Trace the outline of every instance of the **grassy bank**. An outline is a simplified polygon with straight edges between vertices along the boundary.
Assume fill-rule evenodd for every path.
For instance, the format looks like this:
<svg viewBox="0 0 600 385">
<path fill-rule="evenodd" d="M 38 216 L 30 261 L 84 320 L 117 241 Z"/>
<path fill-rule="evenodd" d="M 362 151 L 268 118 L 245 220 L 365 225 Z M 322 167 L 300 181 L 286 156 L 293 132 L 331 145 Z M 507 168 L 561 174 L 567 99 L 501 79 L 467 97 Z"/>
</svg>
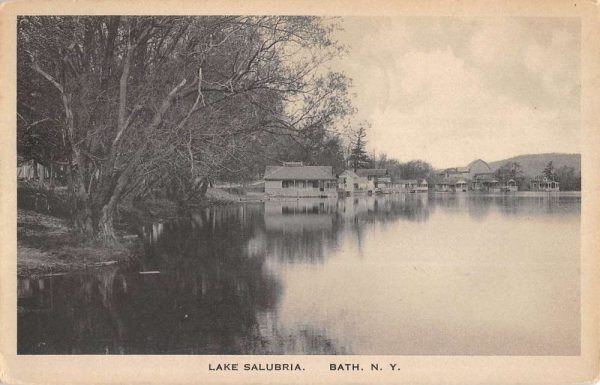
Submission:
<svg viewBox="0 0 600 385">
<path fill-rule="evenodd" d="M 70 212 L 66 192 L 59 189 L 49 191 L 31 184 L 19 184 L 18 195 L 17 240 L 17 271 L 19 276 L 51 274 L 107 266 L 118 263 L 124 263 L 135 259 L 143 250 L 136 233 L 140 224 L 167 220 L 187 215 L 191 211 L 212 206 L 224 205 L 262 200 L 262 194 L 234 194 L 221 189 L 210 188 L 207 192 L 205 199 L 182 206 L 165 199 L 123 204 L 119 209 L 119 213 L 115 225 L 119 244 L 112 246 L 105 245 L 95 240 L 84 237 L 72 227 L 69 220 Z"/>
<path fill-rule="evenodd" d="M 125 234 L 120 234 L 119 240 L 121 244 L 113 246 L 105 246 L 92 239 L 87 239 L 72 229 L 66 220 L 30 210 L 18 209 L 17 224 L 17 271 L 19 276 L 30 275 L 50 274 L 60 272 L 100 267 L 131 260 L 139 251 L 139 246 L 134 237 Z"/>
</svg>

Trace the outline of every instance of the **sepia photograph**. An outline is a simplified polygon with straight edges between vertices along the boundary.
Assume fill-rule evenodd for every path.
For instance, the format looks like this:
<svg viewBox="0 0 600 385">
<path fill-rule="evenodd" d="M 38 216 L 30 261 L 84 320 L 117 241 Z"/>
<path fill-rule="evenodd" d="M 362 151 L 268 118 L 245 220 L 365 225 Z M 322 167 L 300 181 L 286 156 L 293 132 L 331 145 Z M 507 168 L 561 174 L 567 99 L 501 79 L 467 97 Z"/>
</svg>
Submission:
<svg viewBox="0 0 600 385">
<path fill-rule="evenodd" d="M 9 109 L 15 133 L 10 154 L 16 218 L 5 222 L 16 234 L 15 255 L 6 255 L 14 281 L 15 358 L 30 356 L 211 356 L 201 372 L 306 372 L 312 369 L 301 358 L 313 356 L 329 374 L 407 371 L 393 359 L 364 361 L 362 357 L 552 357 L 575 360 L 584 355 L 585 296 L 582 254 L 599 254 L 587 246 L 592 220 L 582 220 L 582 199 L 598 199 L 581 188 L 597 182 L 597 157 L 585 158 L 586 147 L 598 138 L 597 125 L 586 116 L 583 19 L 569 15 L 503 14 L 358 14 L 307 12 L 181 12 L 137 12 L 18 13 L 14 18 L 14 110 Z"/>
</svg>

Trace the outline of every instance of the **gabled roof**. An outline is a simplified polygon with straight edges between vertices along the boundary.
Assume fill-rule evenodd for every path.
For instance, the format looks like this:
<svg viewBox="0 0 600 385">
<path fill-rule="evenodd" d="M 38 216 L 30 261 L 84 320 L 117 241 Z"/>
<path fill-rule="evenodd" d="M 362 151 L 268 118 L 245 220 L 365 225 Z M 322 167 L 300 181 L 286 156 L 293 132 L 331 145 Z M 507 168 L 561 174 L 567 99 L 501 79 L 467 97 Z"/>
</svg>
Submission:
<svg viewBox="0 0 600 385">
<path fill-rule="evenodd" d="M 472 166 L 478 162 L 482 162 L 484 164 L 489 167 L 488 163 L 484 161 L 481 159 L 477 159 L 473 161 L 468 164 L 467 167 L 468 169 L 472 168 Z"/>
<path fill-rule="evenodd" d="M 337 178 L 333 174 L 332 166 L 267 166 L 265 172 L 264 180 L 333 180 Z"/>
<path fill-rule="evenodd" d="M 387 169 L 357 169 L 356 172 L 357 175 L 365 177 L 368 176 L 385 176 L 389 173 Z"/>
</svg>

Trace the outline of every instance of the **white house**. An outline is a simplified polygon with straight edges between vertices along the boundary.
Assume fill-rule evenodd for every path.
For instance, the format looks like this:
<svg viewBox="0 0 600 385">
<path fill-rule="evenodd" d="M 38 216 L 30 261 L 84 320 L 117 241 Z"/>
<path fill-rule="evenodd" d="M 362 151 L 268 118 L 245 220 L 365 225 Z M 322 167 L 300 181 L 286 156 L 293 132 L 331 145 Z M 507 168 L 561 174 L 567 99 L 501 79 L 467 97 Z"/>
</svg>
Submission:
<svg viewBox="0 0 600 385">
<path fill-rule="evenodd" d="M 367 179 L 367 190 L 371 192 L 381 191 L 385 191 L 391 188 L 391 177 L 387 169 L 358 169 L 354 172 L 359 176 Z"/>
<path fill-rule="evenodd" d="M 346 193 L 362 193 L 367 191 L 369 183 L 366 177 L 362 177 L 358 175 L 352 170 L 348 169 L 343 172 L 339 175 L 338 182 L 338 188 L 342 191 Z"/>
<path fill-rule="evenodd" d="M 337 197 L 337 179 L 331 166 L 305 166 L 300 162 L 286 162 L 281 166 L 266 166 L 264 179 L 265 183 L 265 195 L 271 197 Z"/>
</svg>

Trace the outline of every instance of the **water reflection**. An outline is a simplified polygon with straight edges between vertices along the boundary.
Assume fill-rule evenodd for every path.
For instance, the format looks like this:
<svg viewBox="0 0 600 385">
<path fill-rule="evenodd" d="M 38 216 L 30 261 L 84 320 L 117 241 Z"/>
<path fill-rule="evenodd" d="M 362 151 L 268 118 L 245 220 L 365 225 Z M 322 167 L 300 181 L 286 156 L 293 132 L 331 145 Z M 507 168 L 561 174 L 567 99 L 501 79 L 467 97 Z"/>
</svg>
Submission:
<svg viewBox="0 0 600 385">
<path fill-rule="evenodd" d="M 23 354 L 146 354 L 150 353 L 173 354 L 577 354 L 579 347 L 579 230 L 580 196 L 539 194 L 408 194 L 338 199 L 273 200 L 258 204 L 217 207 L 190 213 L 189 217 L 139 227 L 147 253 L 133 266 L 112 267 L 86 273 L 18 279 L 18 353 Z"/>
</svg>

